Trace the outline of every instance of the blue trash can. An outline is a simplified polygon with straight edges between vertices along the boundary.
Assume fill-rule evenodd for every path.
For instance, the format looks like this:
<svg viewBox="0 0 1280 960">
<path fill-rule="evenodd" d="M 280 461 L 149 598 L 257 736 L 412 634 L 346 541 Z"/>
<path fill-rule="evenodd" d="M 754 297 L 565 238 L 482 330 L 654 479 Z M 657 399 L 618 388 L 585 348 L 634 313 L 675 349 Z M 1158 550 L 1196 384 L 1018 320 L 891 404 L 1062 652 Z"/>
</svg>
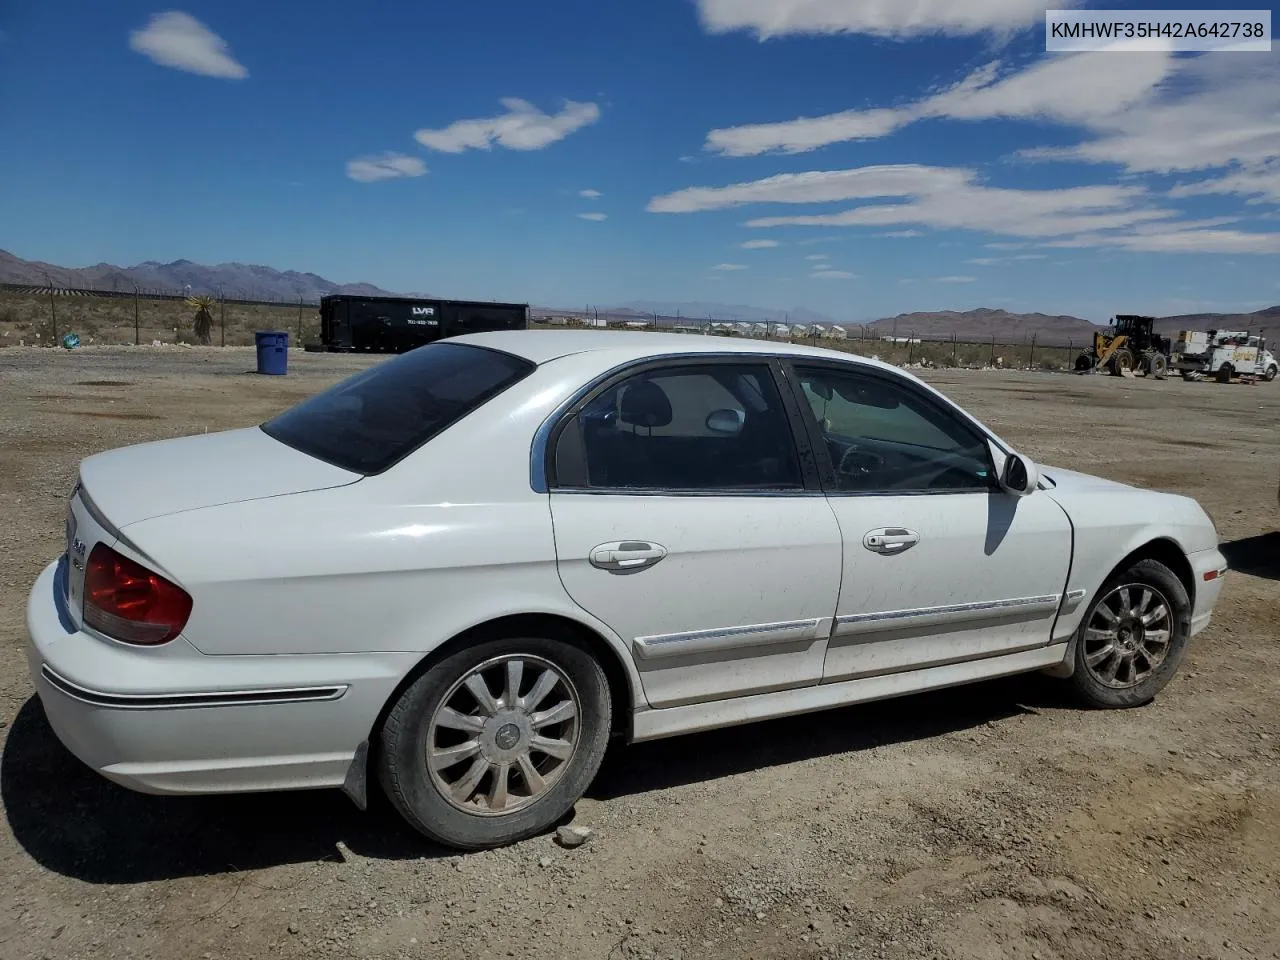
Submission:
<svg viewBox="0 0 1280 960">
<path fill-rule="evenodd" d="M 257 359 L 257 373 L 269 375 L 285 375 L 287 371 L 289 336 L 287 332 L 271 331 L 256 331 L 255 336 Z"/>
</svg>

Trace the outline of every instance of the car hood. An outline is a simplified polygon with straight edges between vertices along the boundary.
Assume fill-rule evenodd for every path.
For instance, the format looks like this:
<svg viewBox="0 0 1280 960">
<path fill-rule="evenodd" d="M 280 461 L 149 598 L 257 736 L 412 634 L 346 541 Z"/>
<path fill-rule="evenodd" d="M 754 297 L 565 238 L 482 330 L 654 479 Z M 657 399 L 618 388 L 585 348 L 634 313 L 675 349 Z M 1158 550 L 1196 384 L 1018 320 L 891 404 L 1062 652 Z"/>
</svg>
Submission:
<svg viewBox="0 0 1280 960">
<path fill-rule="evenodd" d="M 1040 467 L 1041 476 L 1048 482 L 1050 491 L 1060 491 L 1064 493 L 1106 491 L 1132 491 L 1140 488 L 1084 473 L 1045 465 Z"/>
<path fill-rule="evenodd" d="M 83 460 L 80 470 L 80 484 L 98 511 L 117 530 L 142 520 L 200 508 L 340 486 L 357 481 L 362 476 L 315 459 L 271 438 L 258 427 L 254 427 L 135 445 L 101 453 Z"/>
</svg>

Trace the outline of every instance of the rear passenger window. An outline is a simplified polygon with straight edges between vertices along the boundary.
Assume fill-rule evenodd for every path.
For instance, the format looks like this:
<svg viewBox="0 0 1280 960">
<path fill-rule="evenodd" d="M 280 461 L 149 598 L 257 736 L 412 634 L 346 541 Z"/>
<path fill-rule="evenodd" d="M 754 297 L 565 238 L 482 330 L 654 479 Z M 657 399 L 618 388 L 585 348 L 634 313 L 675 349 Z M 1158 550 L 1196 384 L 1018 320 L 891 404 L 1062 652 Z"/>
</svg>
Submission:
<svg viewBox="0 0 1280 960">
<path fill-rule="evenodd" d="M 557 486 L 597 489 L 694 491 L 795 489 L 803 487 L 801 470 L 784 407 L 768 366 L 748 364 L 684 367 L 646 371 L 614 385 L 588 403 L 562 431 L 556 455 Z"/>
</svg>

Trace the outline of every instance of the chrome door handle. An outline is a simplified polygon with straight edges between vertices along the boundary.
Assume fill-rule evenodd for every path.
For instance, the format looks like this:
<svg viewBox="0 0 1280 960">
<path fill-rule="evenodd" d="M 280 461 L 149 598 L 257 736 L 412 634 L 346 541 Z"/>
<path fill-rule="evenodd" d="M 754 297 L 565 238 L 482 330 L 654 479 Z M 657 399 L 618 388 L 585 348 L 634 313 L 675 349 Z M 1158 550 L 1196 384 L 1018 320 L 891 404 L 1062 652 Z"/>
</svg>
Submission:
<svg viewBox="0 0 1280 960">
<path fill-rule="evenodd" d="M 592 566 L 613 573 L 630 573 L 650 568 L 662 560 L 667 554 L 667 549 L 660 545 L 644 541 L 629 540 L 608 543 L 600 545 L 591 550 L 588 559 Z"/>
<path fill-rule="evenodd" d="M 902 527 L 887 527 L 870 531 L 863 537 L 863 544 L 866 549 L 885 555 L 901 553 L 920 542 L 920 537 L 918 533 Z"/>
</svg>

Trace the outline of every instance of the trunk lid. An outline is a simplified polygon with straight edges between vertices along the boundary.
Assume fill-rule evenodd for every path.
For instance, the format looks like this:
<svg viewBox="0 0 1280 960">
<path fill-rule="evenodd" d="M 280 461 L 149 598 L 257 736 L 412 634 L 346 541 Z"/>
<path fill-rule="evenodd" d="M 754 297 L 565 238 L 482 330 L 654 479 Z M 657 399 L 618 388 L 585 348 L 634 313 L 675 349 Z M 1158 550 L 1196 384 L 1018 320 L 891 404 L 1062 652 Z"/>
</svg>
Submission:
<svg viewBox="0 0 1280 960">
<path fill-rule="evenodd" d="M 141 520 L 195 509 L 347 485 L 362 476 L 316 459 L 271 438 L 258 427 L 254 427 L 135 445 L 101 453 L 82 461 L 79 480 L 101 520 L 118 531 Z"/>
</svg>

